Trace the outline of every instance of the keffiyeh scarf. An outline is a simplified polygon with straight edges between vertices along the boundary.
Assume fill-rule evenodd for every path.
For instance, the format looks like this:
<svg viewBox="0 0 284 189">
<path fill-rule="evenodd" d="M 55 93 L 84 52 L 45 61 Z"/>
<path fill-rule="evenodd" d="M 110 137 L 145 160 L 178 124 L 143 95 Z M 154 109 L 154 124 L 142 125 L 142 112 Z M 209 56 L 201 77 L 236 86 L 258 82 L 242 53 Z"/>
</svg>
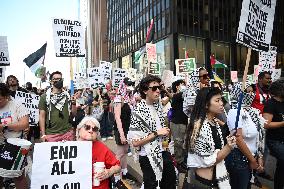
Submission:
<svg viewBox="0 0 284 189">
<path fill-rule="evenodd" d="M 69 95 L 67 91 L 64 91 L 60 93 L 56 94 L 52 93 L 51 88 L 49 88 L 46 93 L 46 99 L 47 107 L 51 106 L 50 105 L 51 102 L 55 107 L 57 109 L 61 112 L 62 112 L 64 105 L 66 102 L 67 99 L 68 101 L 69 102 L 70 96 Z M 70 103 L 69 103 L 68 104 L 68 109 L 70 112 Z"/>
<path fill-rule="evenodd" d="M 131 121 L 129 130 L 128 135 L 128 140 L 133 141 L 139 141 L 144 139 L 154 131 L 157 131 L 156 120 L 152 118 L 151 112 L 145 100 L 143 99 L 142 101 L 137 104 L 131 117 Z M 161 181 L 162 177 L 163 165 L 162 153 L 161 149 L 162 141 L 160 137 L 157 137 L 156 139 L 148 143 L 143 146 L 144 147 L 152 168 L 156 176 L 156 181 Z M 155 103 L 154 106 L 156 110 L 162 127 L 164 127 L 164 118 L 162 112 L 162 105 L 159 103 Z"/>
</svg>

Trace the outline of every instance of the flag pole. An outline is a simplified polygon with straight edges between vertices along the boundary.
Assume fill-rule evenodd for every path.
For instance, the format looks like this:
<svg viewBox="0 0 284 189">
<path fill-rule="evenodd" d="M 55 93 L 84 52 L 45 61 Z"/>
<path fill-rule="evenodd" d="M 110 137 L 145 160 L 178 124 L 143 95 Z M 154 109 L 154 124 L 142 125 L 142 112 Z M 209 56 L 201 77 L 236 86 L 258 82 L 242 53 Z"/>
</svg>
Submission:
<svg viewBox="0 0 284 189">
<path fill-rule="evenodd" d="M 245 85 L 247 77 L 247 76 L 249 65 L 250 60 L 251 56 L 251 50 L 253 49 L 249 48 L 248 47 L 248 51 L 247 55 L 245 68 L 243 77 L 242 86 L 242 91 L 239 97 L 238 107 L 237 109 L 237 113 L 235 125 L 235 131 L 237 131 L 238 125 L 240 114 L 241 107 L 244 94 L 243 94 L 245 89 Z"/>
</svg>

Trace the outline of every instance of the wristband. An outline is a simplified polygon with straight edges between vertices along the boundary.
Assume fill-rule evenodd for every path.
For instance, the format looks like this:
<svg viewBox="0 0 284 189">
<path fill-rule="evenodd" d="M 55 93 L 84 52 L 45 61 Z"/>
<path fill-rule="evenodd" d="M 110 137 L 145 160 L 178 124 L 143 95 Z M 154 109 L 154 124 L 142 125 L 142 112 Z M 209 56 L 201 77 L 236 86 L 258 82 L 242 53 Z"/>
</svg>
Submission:
<svg viewBox="0 0 284 189">
<path fill-rule="evenodd" d="M 156 131 L 151 132 L 154 134 L 155 138 L 159 135 L 158 134 Z"/>
</svg>

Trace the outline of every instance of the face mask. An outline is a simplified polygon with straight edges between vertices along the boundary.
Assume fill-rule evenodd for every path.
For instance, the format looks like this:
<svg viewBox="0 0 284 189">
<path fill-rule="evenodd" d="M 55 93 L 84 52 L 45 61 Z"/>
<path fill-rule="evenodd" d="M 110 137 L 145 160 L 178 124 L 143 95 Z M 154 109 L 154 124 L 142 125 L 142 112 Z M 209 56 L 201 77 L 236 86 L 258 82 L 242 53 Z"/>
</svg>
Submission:
<svg viewBox="0 0 284 189">
<path fill-rule="evenodd" d="M 183 85 L 181 86 L 180 87 L 180 92 L 182 92 L 186 91 L 187 87 Z"/>
<path fill-rule="evenodd" d="M 53 84 L 55 88 L 56 87 L 58 89 L 62 89 L 63 87 L 63 81 L 58 81 Z"/>
</svg>

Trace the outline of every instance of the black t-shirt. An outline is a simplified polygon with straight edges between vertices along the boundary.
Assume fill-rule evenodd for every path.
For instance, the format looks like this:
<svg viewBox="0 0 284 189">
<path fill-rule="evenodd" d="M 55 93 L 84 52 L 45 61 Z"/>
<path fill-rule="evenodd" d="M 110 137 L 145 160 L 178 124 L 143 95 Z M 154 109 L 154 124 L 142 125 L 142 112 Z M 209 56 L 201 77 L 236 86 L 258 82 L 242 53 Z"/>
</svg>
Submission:
<svg viewBox="0 0 284 189">
<path fill-rule="evenodd" d="M 172 107 L 173 111 L 172 118 L 172 122 L 176 124 L 183 124 L 187 125 L 188 123 L 188 118 L 184 112 L 183 111 L 183 100 L 184 100 L 182 96 L 183 93 L 181 91 L 180 93 L 174 94 L 172 100 Z"/>
<path fill-rule="evenodd" d="M 273 115 L 272 122 L 283 122 L 284 120 L 284 102 L 280 102 L 276 100 L 273 98 L 272 98 L 268 100 L 264 107 L 264 113 L 268 113 Z M 282 128 L 268 129 L 267 132 L 267 139 L 282 141 L 284 141 L 284 127 L 280 127 Z"/>
</svg>

